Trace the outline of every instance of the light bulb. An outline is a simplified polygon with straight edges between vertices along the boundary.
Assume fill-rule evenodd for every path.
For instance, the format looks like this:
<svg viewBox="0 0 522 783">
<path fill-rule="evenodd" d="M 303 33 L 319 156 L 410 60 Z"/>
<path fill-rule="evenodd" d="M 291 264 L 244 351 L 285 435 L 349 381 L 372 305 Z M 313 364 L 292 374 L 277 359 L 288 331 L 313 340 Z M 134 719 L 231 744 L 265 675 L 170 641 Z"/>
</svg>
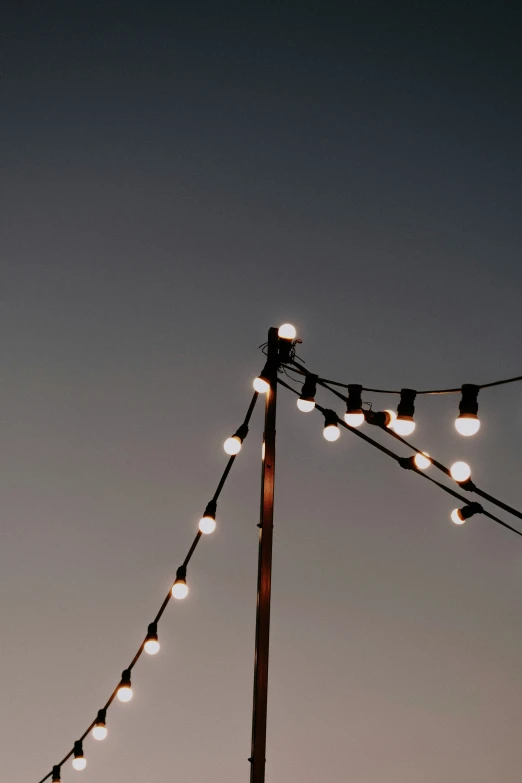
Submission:
<svg viewBox="0 0 522 783">
<path fill-rule="evenodd" d="M 388 428 L 393 430 L 394 429 L 394 425 L 397 418 L 397 415 L 395 411 L 389 409 L 385 409 L 383 413 L 387 414 L 387 419 L 385 425 Z"/>
<path fill-rule="evenodd" d="M 297 406 L 299 410 L 306 413 L 312 411 L 315 407 L 315 400 L 311 400 L 299 398 L 297 400 Z"/>
<path fill-rule="evenodd" d="M 286 323 L 279 327 L 278 332 L 278 336 L 283 339 L 294 340 L 296 336 L 296 329 L 292 324 Z"/>
<path fill-rule="evenodd" d="M 189 591 L 186 582 L 182 581 L 176 581 L 172 588 L 172 596 L 179 600 L 185 599 Z"/>
<path fill-rule="evenodd" d="M 458 461 L 453 464 L 450 469 L 450 473 L 452 478 L 459 483 L 465 482 L 469 479 L 471 474 L 471 470 L 468 464 L 462 461 Z"/>
<path fill-rule="evenodd" d="M 471 436 L 477 433 L 480 428 L 480 421 L 476 415 L 465 415 L 461 414 L 455 421 L 455 428 L 462 436 Z"/>
<path fill-rule="evenodd" d="M 210 534 L 215 531 L 216 526 L 216 522 L 214 517 L 210 516 L 203 516 L 199 522 L 199 530 L 204 534 Z"/>
<path fill-rule="evenodd" d="M 120 701 L 125 703 L 131 701 L 133 694 L 132 688 L 127 685 L 122 685 L 118 690 L 117 696 Z"/>
<path fill-rule="evenodd" d="M 426 470 L 432 463 L 430 458 L 429 460 L 429 455 L 425 452 L 419 453 L 419 452 L 414 455 L 414 462 L 416 467 L 421 470 Z"/>
<path fill-rule="evenodd" d="M 158 639 L 150 639 L 145 642 L 144 649 L 149 655 L 153 655 L 157 654 L 160 648 L 160 645 Z"/>
<path fill-rule="evenodd" d="M 104 708 L 99 710 L 95 724 L 92 731 L 93 738 L 100 741 L 105 739 L 107 735 L 106 720 L 106 709 Z"/>
<path fill-rule="evenodd" d="M 324 438 L 329 441 L 332 442 L 336 441 L 340 436 L 340 432 L 339 427 L 335 424 L 330 424 L 325 427 L 323 431 Z"/>
<path fill-rule="evenodd" d="M 395 432 L 399 435 L 404 437 L 408 436 L 414 432 L 415 428 L 415 423 L 413 419 L 407 418 L 402 418 L 398 416 L 395 420 L 393 424 L 393 428 Z"/>
<path fill-rule="evenodd" d="M 259 376 L 254 379 L 253 383 L 253 387 L 256 392 L 263 394 L 268 392 L 270 388 L 270 383 L 263 377 Z"/>
<path fill-rule="evenodd" d="M 83 757 L 78 757 L 73 759 L 72 764 L 73 768 L 78 771 L 82 771 L 86 768 L 87 762 L 85 758 Z"/>
<path fill-rule="evenodd" d="M 234 435 L 226 440 L 224 444 L 224 449 L 227 454 L 232 456 L 236 455 L 240 452 L 242 445 L 242 441 L 238 436 Z"/>
<path fill-rule="evenodd" d="M 460 525 L 465 524 L 463 523 L 467 520 L 461 515 L 461 513 L 460 509 L 454 509 L 451 513 L 451 519 L 455 524 Z"/>
<path fill-rule="evenodd" d="M 96 725 L 93 727 L 92 734 L 93 738 L 100 741 L 104 740 L 107 736 L 108 732 L 106 726 L 102 725 Z"/>
<path fill-rule="evenodd" d="M 346 412 L 344 415 L 344 419 L 347 424 L 353 427 L 359 427 L 364 423 L 365 419 L 363 411 L 359 413 L 355 412 L 349 412 L 351 413 Z"/>
</svg>

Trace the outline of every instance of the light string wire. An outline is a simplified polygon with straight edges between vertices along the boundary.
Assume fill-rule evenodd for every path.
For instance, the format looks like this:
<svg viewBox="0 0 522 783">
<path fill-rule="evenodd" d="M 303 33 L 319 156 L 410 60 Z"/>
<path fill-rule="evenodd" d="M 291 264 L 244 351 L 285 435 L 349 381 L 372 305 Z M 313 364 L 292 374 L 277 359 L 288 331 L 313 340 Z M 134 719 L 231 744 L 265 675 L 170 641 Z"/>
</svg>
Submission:
<svg viewBox="0 0 522 783">
<path fill-rule="evenodd" d="M 456 388 L 416 391 L 416 395 L 440 395 L 461 393 L 462 387 Z M 483 384 L 475 384 L 478 389 L 482 389 L 489 388 L 510 383 L 522 381 L 522 376 L 516 376 L 516 377 L 505 379 Z M 373 393 L 394 394 L 401 395 L 401 390 L 378 389 L 362 386 L 362 390 Z M 319 377 L 318 382 L 332 385 L 347 388 L 349 384 Z M 308 374 L 309 371 L 302 368 L 297 371 L 301 374 Z"/>
<path fill-rule="evenodd" d="M 522 520 L 522 512 L 507 504 L 481 489 L 470 479 L 463 482 L 458 482 L 460 487 L 466 491 L 472 492 L 478 495 L 516 517 Z M 388 427 L 376 423 L 372 426 L 376 426 L 418 454 L 424 455 L 424 452 L 403 438 Z M 328 385 L 330 382 L 318 378 L 317 383 L 332 393 L 337 397 L 347 403 L 349 399 L 345 395 Z M 449 477 L 452 478 L 450 470 L 444 465 L 430 455 L 429 459 L 435 467 Z M 307 375 L 311 374 L 308 370 L 294 360 L 292 363 L 295 367 L 295 371 L 303 375 Z"/>
<path fill-rule="evenodd" d="M 232 455 L 229 459 L 210 503 L 216 503 L 224 486 L 237 455 Z M 248 432 L 248 426 L 259 395 L 258 392 L 254 392 L 252 399 L 249 406 L 242 425 L 244 438 Z M 192 557 L 202 535 L 199 529 L 180 568 L 186 568 Z M 172 596 L 170 589 L 153 620 L 153 624 L 157 624 L 162 616 Z M 131 662 L 127 668 L 130 673 L 143 653 L 147 639 L 146 637 L 142 642 Z M 121 678 L 102 709 L 107 710 L 115 699 L 121 684 Z M 81 742 L 84 740 L 95 726 L 97 719 L 94 719 L 78 740 Z M 61 768 L 74 753 L 74 746 L 63 758 L 56 767 Z M 38 783 L 43 783 L 54 775 L 52 770 L 42 778 Z"/>
<path fill-rule="evenodd" d="M 405 464 L 403 458 L 356 428 L 350 426 L 336 415 L 337 423 L 354 434 L 396 461 L 400 465 L 409 469 L 414 473 L 430 481 L 449 494 L 463 502 L 465 505 L 469 505 L 468 499 L 464 496 L 452 489 L 432 478 L 422 471 L 417 469 L 414 465 L 409 464 Z M 480 513 L 497 523 L 522 537 L 522 532 L 521 532 L 498 518 L 482 507 Z M 292 387 L 280 378 L 278 378 L 278 383 L 298 396 L 300 392 Z M 329 410 L 316 403 L 314 409 L 324 415 Z"/>
</svg>

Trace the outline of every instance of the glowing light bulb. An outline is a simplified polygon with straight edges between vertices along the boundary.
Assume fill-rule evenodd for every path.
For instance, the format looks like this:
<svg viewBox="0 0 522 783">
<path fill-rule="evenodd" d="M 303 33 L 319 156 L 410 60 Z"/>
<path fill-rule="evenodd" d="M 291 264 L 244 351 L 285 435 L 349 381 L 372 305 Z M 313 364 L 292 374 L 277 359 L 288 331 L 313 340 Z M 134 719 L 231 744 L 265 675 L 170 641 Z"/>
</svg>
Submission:
<svg viewBox="0 0 522 783">
<path fill-rule="evenodd" d="M 227 454 L 232 456 L 236 455 L 240 452 L 242 445 L 242 441 L 238 436 L 234 435 L 226 440 L 224 444 L 224 449 Z"/>
<path fill-rule="evenodd" d="M 82 741 L 80 739 L 74 743 L 74 757 L 72 763 L 73 768 L 78 771 L 84 770 L 87 764 L 86 758 L 84 758 Z"/>
<path fill-rule="evenodd" d="M 464 436 L 471 436 L 477 433 L 480 428 L 480 421 L 477 416 L 461 414 L 455 421 L 455 427 L 458 433 Z"/>
<path fill-rule="evenodd" d="M 186 567 L 182 565 L 177 570 L 176 575 L 176 579 L 173 585 L 171 593 L 173 597 L 179 600 L 183 600 L 187 596 L 189 591 L 186 582 Z"/>
<path fill-rule="evenodd" d="M 263 377 L 259 376 L 254 379 L 253 383 L 253 387 L 256 392 L 263 394 L 268 392 L 270 388 L 270 383 Z"/>
<path fill-rule="evenodd" d="M 158 653 L 160 648 L 160 643 L 156 640 L 150 639 L 145 642 L 144 649 L 149 655 L 154 655 Z"/>
<path fill-rule="evenodd" d="M 93 738 L 99 741 L 104 740 L 107 736 L 108 732 L 106 726 L 98 725 L 93 726 L 92 734 Z"/>
<path fill-rule="evenodd" d="M 297 398 L 297 406 L 299 410 L 306 413 L 312 411 L 315 407 L 315 400 L 310 400 L 301 398 Z"/>
<path fill-rule="evenodd" d="M 363 412 L 346 412 L 344 415 L 344 419 L 347 424 L 353 427 L 359 427 L 364 423 L 365 419 Z"/>
<path fill-rule="evenodd" d="M 462 461 L 458 461 L 453 464 L 450 469 L 450 473 L 452 478 L 459 483 L 465 482 L 470 478 L 471 474 L 471 470 L 468 464 Z"/>
<path fill-rule="evenodd" d="M 389 409 L 385 409 L 384 412 L 387 415 L 386 418 L 385 426 L 390 429 L 394 430 L 394 425 L 397 418 L 397 415 L 395 411 Z"/>
<path fill-rule="evenodd" d="M 133 692 L 131 686 L 120 686 L 117 694 L 120 701 L 124 703 L 129 702 L 133 696 Z"/>
<path fill-rule="evenodd" d="M 431 460 L 426 452 L 416 453 L 414 457 L 414 461 L 415 465 L 418 469 L 423 470 L 427 469 L 432 464 Z"/>
<path fill-rule="evenodd" d="M 283 339 L 294 340 L 296 336 L 296 329 L 292 324 L 286 323 L 279 327 L 278 332 L 278 336 Z"/>
<path fill-rule="evenodd" d="M 399 435 L 403 437 L 409 436 L 415 429 L 415 421 L 411 418 L 401 418 L 398 415 L 393 424 L 393 428 L 395 432 Z"/>
<path fill-rule="evenodd" d="M 106 720 L 106 709 L 99 709 L 97 717 L 96 722 L 93 728 L 92 733 L 93 738 L 100 741 L 105 739 L 107 735 Z"/>
<path fill-rule="evenodd" d="M 465 524 L 463 523 L 467 520 L 462 516 L 460 509 L 454 509 L 451 513 L 451 519 L 455 524 L 460 525 Z"/>
<path fill-rule="evenodd" d="M 132 699 L 133 693 L 131 685 L 131 677 L 130 670 L 125 670 L 122 674 L 122 679 L 119 687 L 117 693 L 118 699 L 122 702 L 128 702 Z"/>
<path fill-rule="evenodd" d="M 216 522 L 214 517 L 210 516 L 203 516 L 199 522 L 199 530 L 204 534 L 210 534 L 215 531 L 216 526 Z"/>
<path fill-rule="evenodd" d="M 336 424 L 330 424 L 325 427 L 323 431 L 323 435 L 326 440 L 333 442 L 337 440 L 340 436 L 340 430 Z"/>
</svg>

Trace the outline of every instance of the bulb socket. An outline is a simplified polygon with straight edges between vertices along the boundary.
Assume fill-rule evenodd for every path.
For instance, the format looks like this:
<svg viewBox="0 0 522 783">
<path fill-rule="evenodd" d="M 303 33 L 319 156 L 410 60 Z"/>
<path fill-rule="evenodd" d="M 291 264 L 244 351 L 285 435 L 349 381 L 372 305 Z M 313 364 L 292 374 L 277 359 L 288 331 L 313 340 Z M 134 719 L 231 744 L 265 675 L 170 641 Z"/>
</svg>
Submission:
<svg viewBox="0 0 522 783">
<path fill-rule="evenodd" d="M 329 409 L 325 409 L 323 413 L 324 413 L 324 424 L 325 428 L 329 426 L 338 426 L 338 417 L 335 411 Z"/>
<path fill-rule="evenodd" d="M 217 509 L 217 501 L 213 499 L 207 503 L 203 516 L 204 517 L 210 517 L 214 519 L 216 515 Z"/>
<path fill-rule="evenodd" d="M 106 724 L 106 712 L 107 712 L 105 708 L 103 708 L 98 711 L 97 718 L 95 724 L 95 726 L 105 726 Z"/>
<path fill-rule="evenodd" d="M 122 672 L 122 676 L 120 684 L 120 686 L 127 687 L 131 687 L 131 669 L 127 669 Z"/>
<path fill-rule="evenodd" d="M 239 438 L 242 443 L 244 439 L 245 439 L 248 433 L 248 425 L 244 422 L 236 431 L 232 437 L 236 437 Z"/>
<path fill-rule="evenodd" d="M 82 758 L 84 757 L 82 740 L 79 740 L 74 742 L 74 747 L 73 751 L 74 755 L 74 758 Z"/>
<path fill-rule="evenodd" d="M 317 383 L 318 375 L 314 374 L 308 374 L 306 377 L 301 390 L 300 399 L 312 402 L 315 400 L 317 389 Z"/>
<path fill-rule="evenodd" d="M 478 413 L 478 394 L 480 390 L 479 386 L 472 384 L 464 384 L 461 388 L 462 396 L 459 405 L 459 409 L 460 417 L 466 418 L 471 417 L 476 417 Z"/>
<path fill-rule="evenodd" d="M 478 503 L 474 502 L 465 506 L 458 511 L 459 515 L 462 520 L 466 520 L 478 513 L 480 513 L 483 511 L 483 507 Z"/>
<path fill-rule="evenodd" d="M 176 575 L 175 583 L 178 582 L 186 582 L 187 570 L 187 568 L 184 564 L 177 568 Z"/>
<path fill-rule="evenodd" d="M 400 394 L 400 400 L 397 409 L 397 417 L 400 419 L 413 420 L 415 408 L 414 403 L 417 393 L 415 390 L 403 388 Z"/>
<path fill-rule="evenodd" d="M 157 622 L 153 622 L 148 625 L 148 627 L 146 641 L 158 641 Z"/>
<path fill-rule="evenodd" d="M 60 783 L 61 779 L 61 772 L 60 767 L 59 765 L 55 765 L 54 767 L 53 765 L 52 776 L 52 783 Z"/>
<path fill-rule="evenodd" d="M 356 384 L 349 384 L 348 387 L 347 413 L 363 413 L 362 406 L 362 385 Z"/>
</svg>

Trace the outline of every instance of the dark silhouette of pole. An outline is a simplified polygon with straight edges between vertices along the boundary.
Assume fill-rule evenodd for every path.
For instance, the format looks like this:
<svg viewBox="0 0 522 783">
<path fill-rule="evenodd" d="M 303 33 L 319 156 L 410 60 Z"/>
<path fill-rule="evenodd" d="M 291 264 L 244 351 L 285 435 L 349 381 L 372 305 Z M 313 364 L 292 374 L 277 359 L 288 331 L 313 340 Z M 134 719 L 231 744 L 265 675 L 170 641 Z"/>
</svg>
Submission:
<svg viewBox="0 0 522 783">
<path fill-rule="evenodd" d="M 254 678 L 251 759 L 251 768 L 250 783 L 265 783 L 267 703 L 271 590 L 275 458 L 277 383 L 277 374 L 279 362 L 279 346 L 278 329 L 270 328 L 268 335 L 267 358 L 267 369 L 269 374 L 270 388 L 266 395 L 263 451 L 261 499 L 261 511 L 259 527 L 259 551 Z"/>
</svg>

